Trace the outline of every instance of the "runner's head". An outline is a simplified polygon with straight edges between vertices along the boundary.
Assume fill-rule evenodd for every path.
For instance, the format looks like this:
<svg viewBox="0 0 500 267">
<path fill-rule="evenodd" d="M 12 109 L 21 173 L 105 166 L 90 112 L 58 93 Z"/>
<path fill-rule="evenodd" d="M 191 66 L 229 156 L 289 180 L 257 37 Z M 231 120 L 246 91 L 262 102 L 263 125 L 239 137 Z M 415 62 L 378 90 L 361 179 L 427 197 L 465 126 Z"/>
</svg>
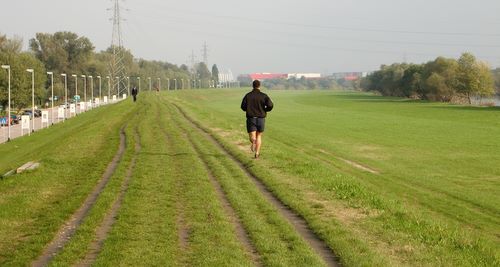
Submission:
<svg viewBox="0 0 500 267">
<path fill-rule="evenodd" d="M 259 89 L 261 84 L 259 80 L 254 80 L 253 83 L 253 88 L 255 89 Z"/>
</svg>

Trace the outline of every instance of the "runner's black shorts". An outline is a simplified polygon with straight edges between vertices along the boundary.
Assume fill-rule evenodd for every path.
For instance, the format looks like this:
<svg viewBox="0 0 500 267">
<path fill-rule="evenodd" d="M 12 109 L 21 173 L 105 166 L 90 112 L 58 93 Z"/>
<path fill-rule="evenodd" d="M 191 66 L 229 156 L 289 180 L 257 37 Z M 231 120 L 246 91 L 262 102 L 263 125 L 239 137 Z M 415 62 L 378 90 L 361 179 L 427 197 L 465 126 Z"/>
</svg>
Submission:
<svg viewBox="0 0 500 267">
<path fill-rule="evenodd" d="M 249 133 L 254 131 L 263 132 L 264 132 L 265 124 L 265 118 L 254 117 L 250 117 L 246 119 L 247 132 Z"/>
</svg>

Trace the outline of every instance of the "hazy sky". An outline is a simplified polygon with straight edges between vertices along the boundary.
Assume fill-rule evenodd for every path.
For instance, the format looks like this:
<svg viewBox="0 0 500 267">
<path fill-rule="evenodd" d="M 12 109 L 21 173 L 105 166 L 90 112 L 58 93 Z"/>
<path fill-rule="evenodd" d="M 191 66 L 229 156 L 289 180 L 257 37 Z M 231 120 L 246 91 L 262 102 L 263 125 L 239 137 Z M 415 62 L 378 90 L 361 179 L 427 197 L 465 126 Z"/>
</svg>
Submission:
<svg viewBox="0 0 500 267">
<path fill-rule="evenodd" d="M 256 0 L 252 1 L 224 0 L 199 1 L 191 0 L 127 0 L 120 2 L 123 8 L 122 32 L 124 45 L 137 57 L 166 61 L 176 64 L 186 64 L 193 50 L 198 60 L 202 59 L 201 53 L 202 45 L 206 41 L 209 47 L 209 65 L 216 63 L 221 68 L 230 68 L 234 74 L 256 72 L 317 72 L 326 73 L 348 71 L 369 71 L 377 69 L 380 65 L 406 61 L 420 63 L 433 59 L 437 56 L 457 57 L 467 50 L 494 67 L 500 66 L 500 0 L 494 0 L 340 0 L 310 0 L 306 1 L 284 0 Z M 2 0 L 0 15 L 0 33 L 10 36 L 17 35 L 23 38 L 26 48 L 29 39 L 34 37 L 36 32 L 71 31 L 89 38 L 100 52 L 111 44 L 112 24 L 110 20 L 113 2 L 109 0 L 89 0 L 85 1 L 65 0 Z"/>
</svg>

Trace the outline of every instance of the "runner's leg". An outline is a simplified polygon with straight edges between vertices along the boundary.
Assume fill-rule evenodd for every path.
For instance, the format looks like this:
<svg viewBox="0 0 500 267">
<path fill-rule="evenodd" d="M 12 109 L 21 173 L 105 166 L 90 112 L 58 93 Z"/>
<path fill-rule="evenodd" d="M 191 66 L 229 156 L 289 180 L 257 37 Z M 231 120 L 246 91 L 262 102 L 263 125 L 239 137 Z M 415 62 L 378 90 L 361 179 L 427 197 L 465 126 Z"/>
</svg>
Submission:
<svg viewBox="0 0 500 267">
<path fill-rule="evenodd" d="M 257 158 L 260 154 L 260 150 L 262 142 L 262 134 L 264 133 L 260 132 L 256 132 L 256 144 L 255 153 Z"/>
<path fill-rule="evenodd" d="M 251 151 L 253 152 L 255 151 L 256 141 L 256 131 L 253 131 L 249 133 L 249 140 L 251 143 Z"/>
</svg>

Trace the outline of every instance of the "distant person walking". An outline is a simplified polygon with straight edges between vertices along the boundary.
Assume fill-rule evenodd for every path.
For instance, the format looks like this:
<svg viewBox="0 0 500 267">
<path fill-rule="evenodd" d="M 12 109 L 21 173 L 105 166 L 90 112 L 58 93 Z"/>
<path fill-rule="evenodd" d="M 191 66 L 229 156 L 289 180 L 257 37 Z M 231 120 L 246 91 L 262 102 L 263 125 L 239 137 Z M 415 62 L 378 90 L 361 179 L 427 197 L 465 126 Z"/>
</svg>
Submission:
<svg viewBox="0 0 500 267">
<path fill-rule="evenodd" d="M 131 93 L 133 97 L 133 101 L 136 102 L 136 98 L 138 93 L 138 91 L 136 87 L 132 87 L 134 88 L 132 89 Z"/>
<path fill-rule="evenodd" d="M 268 112 L 270 112 L 273 108 L 273 103 L 269 97 L 264 93 L 260 92 L 260 81 L 256 79 L 253 83 L 253 90 L 245 95 L 242 101 L 241 105 L 241 109 L 246 112 L 246 121 L 247 131 L 249 135 L 249 139 L 251 143 L 251 151 L 255 153 L 255 158 L 258 158 L 260 156 L 260 152 L 262 141 L 262 135 L 264 131 L 265 125 L 265 118 Z"/>
</svg>

